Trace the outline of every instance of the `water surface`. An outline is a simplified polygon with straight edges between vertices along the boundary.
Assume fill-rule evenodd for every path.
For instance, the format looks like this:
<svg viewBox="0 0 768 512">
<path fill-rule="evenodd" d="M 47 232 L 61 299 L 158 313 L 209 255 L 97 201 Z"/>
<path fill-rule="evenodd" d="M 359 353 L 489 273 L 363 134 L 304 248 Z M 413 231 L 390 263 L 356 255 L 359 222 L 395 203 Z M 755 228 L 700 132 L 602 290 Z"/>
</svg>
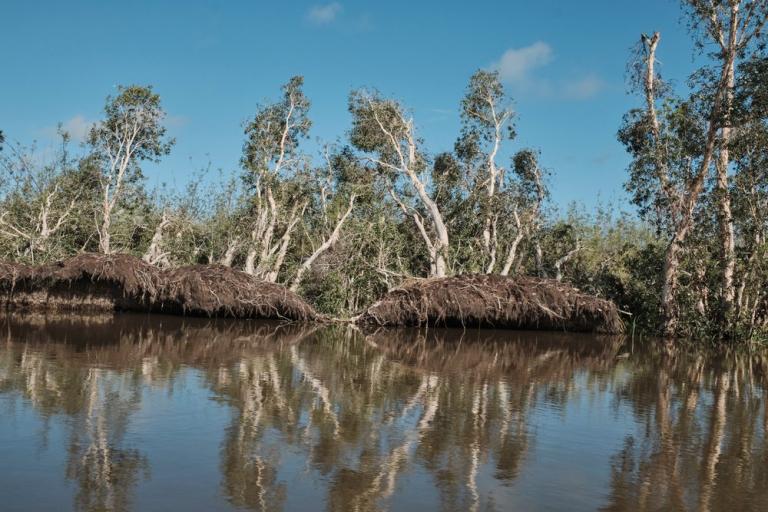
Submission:
<svg viewBox="0 0 768 512">
<path fill-rule="evenodd" d="M 365 335 L 348 328 L 121 315 L 80 319 L 61 317 L 13 317 L 0 320 L 0 501 L 1 510 L 203 510 L 446 510 L 611 510 L 768 510 L 768 412 L 765 406 L 765 376 L 768 360 L 763 354 L 717 354 L 661 348 L 660 344 L 594 336 L 503 331 L 415 330 L 386 331 Z"/>
</svg>

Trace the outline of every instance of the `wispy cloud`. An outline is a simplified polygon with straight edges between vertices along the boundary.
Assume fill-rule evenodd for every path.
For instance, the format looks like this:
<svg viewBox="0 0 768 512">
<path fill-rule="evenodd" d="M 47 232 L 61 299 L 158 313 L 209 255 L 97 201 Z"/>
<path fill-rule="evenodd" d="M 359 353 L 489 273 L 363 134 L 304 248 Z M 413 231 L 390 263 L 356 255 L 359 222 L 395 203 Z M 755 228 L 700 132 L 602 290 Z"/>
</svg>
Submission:
<svg viewBox="0 0 768 512">
<path fill-rule="evenodd" d="M 546 65 L 551 61 L 553 52 L 551 47 L 547 43 L 539 41 L 527 47 L 508 49 L 494 66 L 499 72 L 501 79 L 509 83 L 528 86 L 534 78 L 533 70 Z"/>
<path fill-rule="evenodd" d="M 60 124 L 61 128 L 64 132 L 68 133 L 72 141 L 77 142 L 81 142 L 85 140 L 91 128 L 96 122 L 89 120 L 84 116 L 79 114 Z M 59 125 L 58 125 L 41 129 L 41 134 L 47 137 L 55 138 L 59 129 Z"/>
<path fill-rule="evenodd" d="M 331 3 L 313 6 L 308 10 L 306 17 L 308 21 L 316 25 L 327 25 L 334 22 L 343 9 L 342 5 L 336 1 Z"/>
<path fill-rule="evenodd" d="M 553 48 L 547 43 L 542 41 L 538 41 L 528 46 L 508 49 L 502 55 L 490 68 L 497 70 L 502 81 L 508 84 L 518 93 L 572 100 L 583 100 L 594 96 L 604 88 L 605 84 L 596 74 L 592 73 L 572 79 L 554 80 L 542 77 L 537 74 L 537 70 L 546 66 L 553 62 L 555 57 Z"/>
<path fill-rule="evenodd" d="M 590 74 L 571 82 L 564 83 L 562 90 L 564 97 L 572 99 L 586 99 L 594 96 L 602 90 L 604 89 L 605 85 L 604 81 L 594 74 Z"/>
</svg>

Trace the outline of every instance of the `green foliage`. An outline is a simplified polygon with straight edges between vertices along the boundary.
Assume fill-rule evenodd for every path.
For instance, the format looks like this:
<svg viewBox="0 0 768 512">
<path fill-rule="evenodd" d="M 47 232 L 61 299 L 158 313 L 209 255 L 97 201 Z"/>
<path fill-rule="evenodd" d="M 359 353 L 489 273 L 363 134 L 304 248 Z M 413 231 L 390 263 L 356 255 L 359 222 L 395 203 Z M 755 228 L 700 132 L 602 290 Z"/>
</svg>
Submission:
<svg viewBox="0 0 768 512">
<path fill-rule="evenodd" d="M 445 249 L 450 273 L 506 272 L 564 279 L 583 291 L 615 301 L 636 331 L 656 332 L 660 324 L 660 296 L 666 249 L 681 207 L 669 199 L 685 192 L 702 155 L 708 112 L 713 100 L 711 69 L 703 69 L 692 78 L 693 94 L 679 98 L 657 77 L 659 142 L 653 139 L 653 121 L 644 108 L 628 111 L 617 134 L 632 158 L 626 187 L 637 210 L 629 214 L 614 206 L 599 206 L 593 213 L 574 206 L 562 213 L 549 204 L 550 171 L 542 167 L 538 149 L 505 147 L 516 137 L 511 101 L 495 72 L 477 71 L 470 79 L 460 106 L 461 130 L 452 151 L 429 155 L 418 135 L 418 126 L 404 105 L 373 90 L 353 90 L 348 101 L 352 122 L 347 140 L 326 147 L 315 159 L 302 150 L 312 125 L 302 76 L 290 78 L 275 101 L 261 104 L 245 126 L 240 172 L 214 172 L 209 166 L 196 174 L 185 188 L 146 190 L 141 165 L 167 155 L 175 141 L 167 137 L 160 97 L 148 86 L 119 87 L 117 96 L 107 99 L 103 121 L 94 126 L 82 151 L 73 150 L 66 132 L 55 155 L 42 158 L 36 149 L 7 143 L 0 157 L 0 256 L 37 264 L 100 248 L 100 216 L 106 197 L 114 201 L 109 227 L 113 245 L 121 251 L 157 259 L 156 263 L 172 267 L 200 263 L 231 265 L 242 270 L 256 259 L 254 274 L 292 285 L 322 313 L 348 317 L 356 314 L 405 280 L 429 275 L 436 261 L 423 240 L 439 227 L 429 223 L 435 204 L 450 236 L 450 246 Z M 730 146 L 732 173 L 729 189 L 737 238 L 738 319 L 736 329 L 740 336 L 760 338 L 768 329 L 768 258 L 768 88 L 768 63 L 756 55 L 740 63 L 732 118 L 738 126 Z M 694 212 L 695 219 L 680 266 L 679 292 L 676 298 L 681 335 L 716 336 L 720 247 L 716 207 L 719 198 L 712 182 L 708 180 Z M 663 162 L 670 181 L 666 185 L 659 179 L 659 162 Z M 302 280 L 296 279 L 308 260 L 312 262 Z M 336 231 L 339 235 L 333 244 L 325 244 Z"/>
<path fill-rule="evenodd" d="M 104 109 L 105 119 L 90 130 L 89 142 L 93 147 L 94 153 L 100 157 L 108 160 L 111 155 L 117 156 L 119 148 L 131 143 L 132 149 L 128 158 L 135 162 L 147 160 L 156 162 L 169 153 L 174 143 L 173 139 L 166 139 L 166 129 L 162 124 L 165 117 L 158 94 L 154 93 L 151 86 L 130 85 L 132 86 L 118 86 L 118 96 L 108 97 Z"/>
<path fill-rule="evenodd" d="M 303 92 L 303 77 L 294 75 L 282 88 L 282 99 L 277 102 L 259 106 L 255 115 L 245 126 L 246 141 L 243 150 L 242 165 L 252 173 L 247 175 L 249 180 L 254 180 L 272 171 L 279 173 L 284 165 L 296 158 L 300 140 L 306 137 L 311 126 L 311 121 L 308 116 L 310 103 Z"/>
</svg>

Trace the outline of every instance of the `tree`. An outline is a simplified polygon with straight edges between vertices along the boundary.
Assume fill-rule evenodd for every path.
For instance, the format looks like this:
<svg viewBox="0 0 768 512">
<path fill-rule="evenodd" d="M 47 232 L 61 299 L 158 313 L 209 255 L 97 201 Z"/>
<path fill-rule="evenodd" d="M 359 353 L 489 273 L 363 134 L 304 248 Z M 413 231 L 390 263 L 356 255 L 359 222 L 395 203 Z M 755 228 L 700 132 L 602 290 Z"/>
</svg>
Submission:
<svg viewBox="0 0 768 512">
<path fill-rule="evenodd" d="M 737 61 L 742 58 L 749 58 L 750 51 L 761 46 L 762 32 L 768 18 L 768 0 L 685 0 L 689 13 L 690 25 L 697 31 L 698 43 L 702 48 L 706 41 L 714 43 L 717 50 L 711 55 L 719 68 L 711 79 L 713 83 L 708 84 L 714 94 L 710 117 L 713 128 L 719 129 L 718 152 L 715 164 L 717 199 L 721 242 L 721 281 L 720 290 L 722 306 L 722 329 L 729 329 L 736 295 L 734 281 L 736 263 L 734 226 L 728 177 L 731 160 L 730 151 L 733 134 L 733 112 Z"/>
<path fill-rule="evenodd" d="M 335 171 L 334 167 L 341 168 L 341 172 L 344 172 L 346 165 L 354 166 L 356 162 L 350 162 L 349 158 L 353 158 L 350 152 L 344 151 L 330 156 L 327 147 L 324 154 L 326 163 L 325 173 L 317 172 L 318 175 L 326 174 L 319 187 L 319 214 L 321 222 L 319 226 L 322 240 L 319 245 L 313 244 L 314 250 L 299 266 L 290 287 L 291 291 L 297 291 L 304 277 L 318 258 L 333 247 L 339 240 L 342 228 L 352 213 L 359 192 L 360 180 L 350 173 L 341 174 Z M 338 210 L 335 220 L 331 220 L 331 213 L 333 209 Z M 307 236 L 311 239 L 313 238 L 307 229 Z"/>
<path fill-rule="evenodd" d="M 542 250 L 538 234 L 542 225 L 543 205 L 549 194 L 548 190 L 544 181 L 545 175 L 539 164 L 539 154 L 532 149 L 523 149 L 514 155 L 512 161 L 512 170 L 516 179 L 510 193 L 510 197 L 506 202 L 511 210 L 511 217 L 514 222 L 515 235 L 509 244 L 501 275 L 508 275 L 517 258 L 519 245 L 527 236 L 532 238 L 537 273 L 541 278 L 545 275 Z"/>
<path fill-rule="evenodd" d="M 430 263 L 430 276 L 445 277 L 448 271 L 447 255 L 450 248 L 449 235 L 442 211 L 428 190 L 425 182 L 427 165 L 425 156 L 420 149 L 420 141 L 416 135 L 413 119 L 407 115 L 403 106 L 395 100 L 383 98 L 375 91 L 357 90 L 350 95 L 349 108 L 353 121 L 350 137 L 354 146 L 369 154 L 368 159 L 378 167 L 378 171 L 387 184 L 390 195 L 406 217 L 412 218 L 428 251 Z"/>
<path fill-rule="evenodd" d="M 311 124 L 308 114 L 310 103 L 303 92 L 303 78 L 295 75 L 282 88 L 282 97 L 279 101 L 259 107 L 255 115 L 245 128 L 246 141 L 244 145 L 242 163 L 246 171 L 245 180 L 251 194 L 249 247 L 245 258 L 245 272 L 275 283 L 282 267 L 295 230 L 307 206 L 301 187 L 302 173 L 306 170 L 307 160 L 299 150 L 300 140 L 307 137 Z M 278 230 L 282 230 L 282 236 L 277 237 Z"/>
<path fill-rule="evenodd" d="M 507 97 L 497 72 L 478 70 L 470 79 L 466 93 L 461 103 L 462 132 L 456 146 L 460 159 L 464 160 L 468 175 L 466 179 L 475 188 L 485 189 L 484 196 L 479 202 L 482 225 L 482 248 L 485 258 L 485 273 L 492 273 L 496 268 L 499 250 L 499 229 L 500 213 L 499 196 L 505 185 L 505 172 L 496 162 L 503 141 L 514 139 L 515 135 L 511 102 Z"/>
<path fill-rule="evenodd" d="M 75 163 L 68 152 L 69 134 L 60 130 L 61 145 L 55 156 L 47 161 L 40 162 L 40 157 L 34 149 L 29 149 L 16 145 L 10 146 L 9 154 L 0 158 L 0 169 L 3 179 L 4 188 L 0 205 L 0 234 L 11 246 L 11 251 L 17 258 L 21 256 L 33 263 L 45 258 L 51 254 L 59 256 L 67 251 L 64 243 L 53 247 L 52 241 L 62 233 L 72 221 L 77 206 L 84 194 L 85 186 Z"/>
<path fill-rule="evenodd" d="M 106 254 L 112 253 L 111 232 L 114 210 L 123 196 L 126 183 L 141 179 L 141 170 L 139 166 L 142 161 L 157 161 L 171 150 L 174 140 L 166 138 L 166 130 L 162 123 L 166 115 L 160 104 L 160 96 L 153 92 L 151 86 L 131 86 L 118 86 L 118 96 L 107 98 L 104 113 L 106 118 L 91 129 L 89 140 L 93 154 L 101 169 L 100 183 L 102 191 L 101 219 L 97 226 L 100 251 Z"/>
<path fill-rule="evenodd" d="M 627 187 L 644 215 L 654 215 L 660 228 L 667 232 L 669 239 L 665 255 L 661 295 L 662 332 L 671 337 L 677 333 L 679 315 L 676 300 L 682 251 L 695 223 L 694 214 L 715 156 L 718 132 L 721 122 L 721 102 L 724 80 L 718 84 L 715 100 L 697 109 L 696 97 L 684 101 L 671 97 L 656 71 L 656 52 L 661 38 L 658 32 L 651 36 L 643 35 L 641 39 L 641 61 L 636 75 L 645 99 L 645 108 L 632 110 L 626 115 L 618 137 L 633 157 Z M 661 102 L 661 113 L 656 106 Z"/>
<path fill-rule="evenodd" d="M 733 202 L 735 227 L 741 242 L 738 252 L 742 257 L 736 273 L 735 316 L 739 326 L 746 326 L 745 332 L 750 335 L 758 328 L 765 325 L 766 296 L 763 285 L 768 281 L 768 268 L 763 264 L 768 251 L 766 227 L 768 223 L 768 88 L 768 59 L 754 57 L 740 64 L 737 76 L 734 113 L 735 123 L 739 128 L 734 135 L 730 148 L 735 170 L 733 174 L 731 191 Z"/>
</svg>

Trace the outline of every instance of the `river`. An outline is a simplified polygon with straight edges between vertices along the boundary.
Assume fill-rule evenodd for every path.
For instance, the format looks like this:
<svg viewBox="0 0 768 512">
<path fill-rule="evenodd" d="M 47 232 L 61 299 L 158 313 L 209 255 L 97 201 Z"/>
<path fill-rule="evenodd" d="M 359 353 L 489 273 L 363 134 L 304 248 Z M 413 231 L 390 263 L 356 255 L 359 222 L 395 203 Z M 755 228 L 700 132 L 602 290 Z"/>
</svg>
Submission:
<svg viewBox="0 0 768 512">
<path fill-rule="evenodd" d="M 768 412 L 765 401 L 766 354 L 667 348 L 655 341 L 558 333 L 444 329 L 383 331 L 365 334 L 345 326 L 306 326 L 244 321 L 225 321 L 125 314 L 112 317 L 11 317 L 0 320 L 0 503 L 2 511 L 119 510 L 286 510 L 508 511 L 768 510 Z"/>
</svg>

